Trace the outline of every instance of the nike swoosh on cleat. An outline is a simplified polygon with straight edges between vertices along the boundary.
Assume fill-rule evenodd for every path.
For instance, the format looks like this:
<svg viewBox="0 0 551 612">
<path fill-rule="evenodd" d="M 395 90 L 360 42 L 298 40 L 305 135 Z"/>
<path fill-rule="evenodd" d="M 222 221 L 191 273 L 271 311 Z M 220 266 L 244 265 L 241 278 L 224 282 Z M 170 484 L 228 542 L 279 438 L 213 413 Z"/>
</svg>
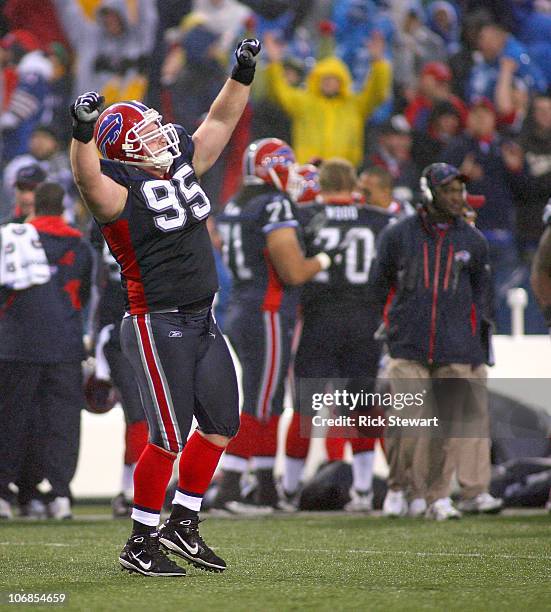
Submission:
<svg viewBox="0 0 551 612">
<path fill-rule="evenodd" d="M 199 551 L 199 547 L 197 543 L 192 547 L 175 531 L 176 536 L 177 536 L 191 555 L 197 555 Z"/>
<path fill-rule="evenodd" d="M 140 558 L 133 553 L 130 553 L 132 558 L 139 563 L 141 567 L 145 570 L 149 570 L 151 568 L 152 562 L 152 561 L 146 562 L 148 563 L 143 562 Z"/>
</svg>

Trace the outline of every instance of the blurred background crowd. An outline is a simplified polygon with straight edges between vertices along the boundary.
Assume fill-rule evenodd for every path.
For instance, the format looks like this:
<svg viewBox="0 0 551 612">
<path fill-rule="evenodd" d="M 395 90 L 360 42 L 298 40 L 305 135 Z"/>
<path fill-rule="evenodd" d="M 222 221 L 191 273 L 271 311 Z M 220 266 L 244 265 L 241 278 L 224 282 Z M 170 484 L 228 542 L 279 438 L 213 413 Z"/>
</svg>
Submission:
<svg viewBox="0 0 551 612">
<path fill-rule="evenodd" d="M 73 184 L 67 153 L 71 130 L 68 108 L 75 96 L 90 89 L 100 91 L 108 102 L 137 98 L 158 109 L 166 120 L 182 124 L 190 133 L 198 126 L 229 72 L 235 40 L 246 35 L 260 38 L 265 46 L 251 101 L 225 153 L 204 179 L 204 187 L 218 212 L 240 185 L 242 152 L 251 140 L 271 136 L 285 139 L 295 149 L 299 163 L 335 156 L 347 158 L 360 170 L 377 165 L 391 173 L 395 200 L 414 203 L 421 170 L 434 161 L 451 162 L 470 178 L 469 192 L 486 196 L 476 224 L 489 241 L 495 280 L 497 332 L 510 332 L 507 290 L 523 286 L 530 295 L 525 321 L 528 334 L 547 332 L 528 285 L 530 262 L 543 229 L 542 211 L 551 193 L 551 0 L 243 0 L 5 0 L 0 3 L 0 92 L 1 176 L 0 223 L 24 213 L 29 192 L 46 177 L 65 186 L 65 219 L 85 229 L 90 223 Z M 364 190 L 367 201 L 377 195 Z"/>
</svg>

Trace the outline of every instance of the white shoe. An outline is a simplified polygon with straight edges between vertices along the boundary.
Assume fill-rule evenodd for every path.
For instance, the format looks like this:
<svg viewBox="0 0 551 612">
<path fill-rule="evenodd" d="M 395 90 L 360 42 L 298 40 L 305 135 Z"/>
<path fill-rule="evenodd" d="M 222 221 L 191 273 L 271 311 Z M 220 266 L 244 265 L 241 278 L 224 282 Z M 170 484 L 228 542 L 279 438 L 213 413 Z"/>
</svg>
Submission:
<svg viewBox="0 0 551 612">
<path fill-rule="evenodd" d="M 495 497 L 486 492 L 484 492 L 471 499 L 463 500 L 457 504 L 458 509 L 466 513 L 486 513 L 491 514 L 500 512 L 503 506 L 503 500 Z"/>
<path fill-rule="evenodd" d="M 274 512 L 274 508 L 270 506 L 265 506 L 242 502 L 240 501 L 229 501 L 224 504 L 224 509 L 231 514 L 254 516 L 263 516 L 275 513 Z"/>
<path fill-rule="evenodd" d="M 56 497 L 52 502 L 48 503 L 48 516 L 57 520 L 70 519 L 72 518 L 71 505 L 69 497 Z"/>
<path fill-rule="evenodd" d="M 6 500 L 2 498 L 0 498 L 0 519 L 11 519 L 14 517 L 13 516 L 10 503 Z"/>
<path fill-rule="evenodd" d="M 47 509 L 45 504 L 41 500 L 33 498 L 26 504 L 20 508 L 20 516 L 24 518 L 31 519 L 43 519 L 47 518 Z"/>
<path fill-rule="evenodd" d="M 424 515 L 426 511 L 427 507 L 426 502 L 424 498 L 415 498 L 410 502 L 408 512 L 408 516 L 416 518 Z"/>
<path fill-rule="evenodd" d="M 373 510 L 373 494 L 371 490 L 366 492 L 359 492 L 352 488 L 350 491 L 351 502 L 350 500 L 344 507 L 344 510 L 348 512 L 369 512 Z"/>
<path fill-rule="evenodd" d="M 425 518 L 441 521 L 452 519 L 457 519 L 461 518 L 461 513 L 454 507 L 450 497 L 440 498 L 428 506 L 425 514 Z"/>
<path fill-rule="evenodd" d="M 408 504 L 404 492 L 400 490 L 393 490 L 389 489 L 386 494 L 383 506 L 383 516 L 390 517 L 401 517 L 406 515 L 408 510 Z"/>
</svg>

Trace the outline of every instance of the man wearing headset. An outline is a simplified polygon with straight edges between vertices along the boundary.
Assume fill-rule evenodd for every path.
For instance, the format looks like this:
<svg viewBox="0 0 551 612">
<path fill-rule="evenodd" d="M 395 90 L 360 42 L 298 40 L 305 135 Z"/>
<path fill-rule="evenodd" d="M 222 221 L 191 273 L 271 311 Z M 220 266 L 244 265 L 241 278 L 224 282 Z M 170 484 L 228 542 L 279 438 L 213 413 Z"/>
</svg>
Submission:
<svg viewBox="0 0 551 612">
<path fill-rule="evenodd" d="M 463 218 L 466 195 L 465 178 L 456 167 L 438 162 L 424 169 L 420 183 L 422 200 L 418 213 L 387 227 L 382 233 L 377 256 L 371 268 L 368 293 L 379 315 L 383 315 L 390 358 L 387 372 L 393 395 L 410 393 L 413 397 L 409 407 L 398 401 L 387 415 L 387 449 L 390 471 L 384 510 L 387 515 L 402 516 L 408 512 L 419 517 L 427 504 L 426 517 L 441 520 L 461 517 L 449 498 L 452 476 L 456 468 L 462 489 L 460 507 L 469 512 L 498 511 L 502 503 L 488 495 L 490 475 L 490 456 L 485 364 L 487 357 L 483 339 L 489 313 L 490 278 L 487 240 Z M 457 462 L 457 453 L 462 444 L 471 444 L 471 462 Z"/>
</svg>

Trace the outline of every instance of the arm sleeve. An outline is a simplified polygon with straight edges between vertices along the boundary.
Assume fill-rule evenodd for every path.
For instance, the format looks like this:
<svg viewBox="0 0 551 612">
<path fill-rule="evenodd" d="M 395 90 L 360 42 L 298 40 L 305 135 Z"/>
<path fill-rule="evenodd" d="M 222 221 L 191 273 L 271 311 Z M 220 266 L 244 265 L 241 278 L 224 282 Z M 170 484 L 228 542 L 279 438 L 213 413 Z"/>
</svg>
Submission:
<svg viewBox="0 0 551 612">
<path fill-rule="evenodd" d="M 380 235 L 378 242 L 377 254 L 371 265 L 370 273 L 368 281 L 367 294 L 368 302 L 376 308 L 378 315 L 382 314 L 389 293 L 391 289 L 395 284 L 397 275 L 396 249 L 394 246 L 394 235 L 393 226 L 387 226 Z"/>
<path fill-rule="evenodd" d="M 356 94 L 359 107 L 361 114 L 365 117 L 369 117 L 378 106 L 388 99 L 391 90 L 392 74 L 391 64 L 385 60 L 381 60 L 373 63 L 370 73 L 364 84 L 362 91 Z"/>
<path fill-rule="evenodd" d="M 272 198 L 266 202 L 263 207 L 260 216 L 260 225 L 264 234 L 267 234 L 274 230 L 286 227 L 298 227 L 299 223 L 296 216 L 294 208 L 290 200 L 283 195 Z"/>
<path fill-rule="evenodd" d="M 471 281 L 473 296 L 473 300 L 479 319 L 484 319 L 490 322 L 493 318 L 493 292 L 492 277 L 489 259 L 489 248 L 486 239 L 480 234 L 480 241 L 476 259 L 471 272 Z"/>
<path fill-rule="evenodd" d="M 79 256 L 80 262 L 79 276 L 81 282 L 79 291 L 79 295 L 82 306 L 86 305 L 90 299 L 92 283 L 94 258 L 93 254 L 92 247 L 87 241 L 83 241 L 81 245 Z"/>
<path fill-rule="evenodd" d="M 293 116 L 299 115 L 302 111 L 306 103 L 306 92 L 298 88 L 290 86 L 286 81 L 282 64 L 279 61 L 269 64 L 266 70 L 266 77 L 269 94 L 273 96 L 276 101 L 285 111 L 288 115 Z"/>
</svg>

